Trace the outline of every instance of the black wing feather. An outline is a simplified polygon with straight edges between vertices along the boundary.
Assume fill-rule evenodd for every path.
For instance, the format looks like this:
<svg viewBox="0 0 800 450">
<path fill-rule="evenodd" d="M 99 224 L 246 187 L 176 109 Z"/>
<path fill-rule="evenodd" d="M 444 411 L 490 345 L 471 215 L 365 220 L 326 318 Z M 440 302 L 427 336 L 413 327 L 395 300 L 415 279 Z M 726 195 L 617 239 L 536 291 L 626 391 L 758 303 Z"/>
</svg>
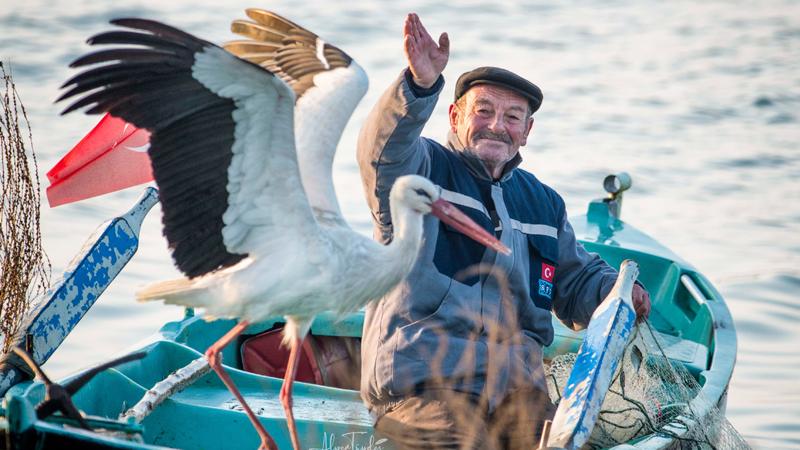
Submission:
<svg viewBox="0 0 800 450">
<path fill-rule="evenodd" d="M 178 54 L 185 54 L 190 55 L 196 51 L 196 48 L 191 48 L 180 42 L 166 41 L 163 38 L 137 32 L 123 31 L 113 31 L 98 34 L 87 41 L 90 45 L 112 44 L 139 45 L 167 52 Z"/>
<path fill-rule="evenodd" d="M 179 29 L 154 20 L 138 18 L 121 18 L 111 20 L 110 23 L 119 26 L 146 31 L 148 31 L 154 35 L 165 38 L 174 43 L 180 43 L 195 52 L 200 51 L 204 48 L 215 45 L 209 42 L 196 37 Z"/>
<path fill-rule="evenodd" d="M 106 84 L 111 84 L 131 78 L 133 76 L 144 78 L 161 74 L 171 73 L 171 68 L 165 68 L 148 63 L 121 63 L 110 66 L 104 65 L 87 70 L 67 80 L 60 88 L 64 89 L 80 81 L 82 85 L 86 86 L 94 84 L 93 88 L 102 86 Z M 61 101 L 62 99 L 74 94 L 63 94 L 57 101 Z"/>
<path fill-rule="evenodd" d="M 61 97 L 75 99 L 63 114 L 88 105 L 90 113 L 107 112 L 151 133 L 149 153 L 162 204 L 164 232 L 177 267 L 189 277 L 195 277 L 236 263 L 248 255 L 231 253 L 225 248 L 221 233 L 223 226 L 222 216 L 228 207 L 227 171 L 231 161 L 235 125 L 232 114 L 235 108 L 234 101 L 216 95 L 191 76 L 196 53 L 214 45 L 180 30 L 154 21 L 142 19 L 117 19 L 111 23 L 141 31 L 115 31 L 99 34 L 88 41 L 93 45 L 102 44 L 131 45 L 140 47 L 117 47 L 88 54 L 72 63 L 73 67 L 92 66 L 64 84 L 73 87 Z"/>
<path fill-rule="evenodd" d="M 71 69 L 87 65 L 120 61 L 146 63 L 159 64 L 163 64 L 173 58 L 176 66 L 183 62 L 179 56 L 173 53 L 159 50 L 136 48 L 117 48 L 115 49 L 98 51 L 90 53 L 74 61 L 70 65 Z"/>
</svg>

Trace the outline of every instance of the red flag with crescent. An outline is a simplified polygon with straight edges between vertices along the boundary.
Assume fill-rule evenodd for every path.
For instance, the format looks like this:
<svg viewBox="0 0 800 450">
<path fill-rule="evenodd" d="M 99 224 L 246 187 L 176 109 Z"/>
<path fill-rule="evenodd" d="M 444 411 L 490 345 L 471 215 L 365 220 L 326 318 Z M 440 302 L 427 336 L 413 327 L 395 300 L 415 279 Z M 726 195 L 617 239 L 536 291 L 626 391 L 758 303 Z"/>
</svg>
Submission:
<svg viewBox="0 0 800 450">
<path fill-rule="evenodd" d="M 546 281 L 552 283 L 554 278 L 555 272 L 555 267 L 552 265 L 543 262 L 542 265 L 542 273 L 541 278 Z"/>
<path fill-rule="evenodd" d="M 146 130 L 137 128 L 121 119 L 106 114 L 100 121 L 82 140 L 46 174 L 51 184 L 47 189 L 48 202 L 52 207 L 93 197 L 151 181 L 153 180 L 152 170 L 148 153 L 150 133 Z"/>
</svg>

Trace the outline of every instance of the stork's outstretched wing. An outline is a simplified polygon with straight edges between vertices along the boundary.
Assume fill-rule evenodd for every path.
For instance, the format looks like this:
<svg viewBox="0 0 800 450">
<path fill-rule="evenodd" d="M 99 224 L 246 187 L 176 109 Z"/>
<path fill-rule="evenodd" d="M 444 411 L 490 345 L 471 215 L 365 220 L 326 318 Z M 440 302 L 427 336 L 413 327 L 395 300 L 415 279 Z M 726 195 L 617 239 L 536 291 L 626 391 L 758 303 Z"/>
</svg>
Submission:
<svg viewBox="0 0 800 450">
<path fill-rule="evenodd" d="M 315 34 L 275 13 L 258 9 L 247 9 L 246 13 L 252 20 L 235 20 L 231 26 L 232 31 L 250 39 L 230 42 L 224 45 L 228 51 L 263 67 L 280 77 L 291 86 L 297 97 L 295 109 L 295 131 L 301 176 L 309 201 L 316 211 L 318 218 L 342 217 L 332 182 L 332 165 L 335 151 L 343 130 L 357 104 L 366 92 L 368 83 L 366 74 L 346 53 L 322 40 Z"/>
<path fill-rule="evenodd" d="M 296 96 L 286 83 L 268 71 L 234 56 L 215 45 L 158 22 L 140 19 L 119 19 L 111 22 L 127 29 L 100 34 L 90 39 L 89 44 L 117 44 L 113 48 L 89 54 L 75 61 L 72 67 L 93 66 L 65 83 L 64 88 L 74 86 L 60 98 L 78 97 L 63 113 L 88 105 L 88 113 L 108 112 L 151 132 L 150 156 L 162 203 L 164 230 L 178 268 L 192 278 L 236 263 L 258 248 L 265 233 L 279 232 L 285 242 L 300 241 L 318 234 L 317 224 L 302 188 L 295 150 L 293 111 Z"/>
</svg>

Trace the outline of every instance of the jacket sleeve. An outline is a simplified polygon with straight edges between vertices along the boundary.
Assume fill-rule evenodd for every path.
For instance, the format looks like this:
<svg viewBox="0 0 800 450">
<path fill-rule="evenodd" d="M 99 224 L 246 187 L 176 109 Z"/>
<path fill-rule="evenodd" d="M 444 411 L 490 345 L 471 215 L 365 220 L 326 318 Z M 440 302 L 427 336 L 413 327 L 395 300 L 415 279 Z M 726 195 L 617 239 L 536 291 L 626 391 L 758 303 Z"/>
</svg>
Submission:
<svg viewBox="0 0 800 450">
<path fill-rule="evenodd" d="M 444 83 L 441 76 L 430 90 L 414 86 L 406 69 L 382 96 L 367 118 L 361 130 L 358 141 L 357 156 L 366 197 L 375 222 L 379 229 L 378 238 L 385 243 L 391 239 L 392 227 L 389 211 L 389 191 L 395 180 L 402 175 L 413 174 L 430 176 L 430 163 L 429 144 L 420 135 L 435 106 Z"/>
<path fill-rule="evenodd" d="M 606 263 L 598 254 L 589 252 L 577 241 L 572 227 L 564 212 L 558 232 L 559 262 L 556 274 L 553 310 L 558 318 L 567 326 L 576 330 L 585 328 L 598 304 L 608 295 L 617 278 L 617 271 Z"/>
</svg>

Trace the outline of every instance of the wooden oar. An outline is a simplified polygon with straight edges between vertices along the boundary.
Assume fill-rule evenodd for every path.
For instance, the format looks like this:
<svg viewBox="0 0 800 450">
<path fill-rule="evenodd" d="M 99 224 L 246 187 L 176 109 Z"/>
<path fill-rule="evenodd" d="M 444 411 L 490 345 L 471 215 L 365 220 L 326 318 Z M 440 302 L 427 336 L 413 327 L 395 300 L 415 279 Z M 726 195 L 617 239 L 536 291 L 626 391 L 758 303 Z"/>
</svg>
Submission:
<svg viewBox="0 0 800 450">
<path fill-rule="evenodd" d="M 138 248 L 138 234 L 145 216 L 158 201 L 158 190 L 148 187 L 141 198 L 128 212 L 101 225 L 87 241 L 83 248 L 70 264 L 61 280 L 55 284 L 42 301 L 34 305 L 28 313 L 19 340 L 38 365 L 44 364 L 133 256 Z M 28 367 L 14 354 L 4 355 L 0 371 L 0 395 L 4 394 L 11 386 L 31 376 Z"/>
<path fill-rule="evenodd" d="M 636 319 L 636 315 L 632 301 L 632 289 L 639 272 L 637 263 L 626 259 L 621 265 L 619 276 L 611 291 L 595 311 L 586 330 L 585 336 L 564 391 L 547 438 L 547 448 L 558 449 L 577 449 L 587 442 L 594 427 L 601 406 L 619 362 L 622 357 Z"/>
</svg>

